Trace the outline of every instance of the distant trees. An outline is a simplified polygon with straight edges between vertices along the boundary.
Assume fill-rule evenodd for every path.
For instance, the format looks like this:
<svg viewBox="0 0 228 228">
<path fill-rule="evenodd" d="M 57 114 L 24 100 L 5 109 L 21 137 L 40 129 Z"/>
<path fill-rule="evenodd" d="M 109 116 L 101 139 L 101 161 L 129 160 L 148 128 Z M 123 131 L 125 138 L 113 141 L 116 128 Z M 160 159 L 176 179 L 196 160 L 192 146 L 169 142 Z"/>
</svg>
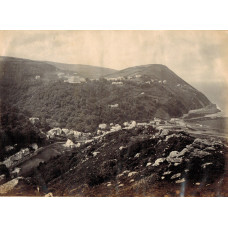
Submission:
<svg viewBox="0 0 228 228">
<path fill-rule="evenodd" d="M 31 143 L 42 143 L 43 139 L 38 129 L 31 123 L 30 122 L 28 117 L 19 111 L 16 107 L 12 107 L 9 105 L 5 103 L 1 102 L 1 107 L 0 105 L 1 110 L 0 123 L 0 136 L 1 134 L 0 141 L 0 160 L 2 160 L 6 157 L 11 155 L 17 151 L 15 150 L 8 151 L 4 148 L 9 145 L 13 146 L 16 144 L 18 149 L 23 146 L 27 145 Z"/>
<path fill-rule="evenodd" d="M 184 108 L 182 104 L 175 101 L 175 99 L 170 99 L 166 93 L 162 92 L 162 88 L 148 84 L 144 85 L 129 81 L 124 81 L 123 86 L 115 86 L 109 81 L 102 79 L 97 81 L 86 80 L 86 83 L 76 84 L 65 83 L 61 81 L 56 81 L 47 83 L 43 82 L 35 85 L 28 81 L 23 83 L 23 85 L 18 84 L 7 88 L 2 88 L 5 92 L 5 100 L 10 104 L 14 104 L 17 108 L 31 116 L 40 118 L 45 126 L 45 120 L 49 119 L 57 125 L 82 131 L 95 131 L 100 122 L 111 123 L 116 123 L 131 120 L 142 121 L 151 120 L 160 106 L 166 112 L 170 113 L 170 116 L 179 115 Z M 110 108 L 111 104 L 118 104 L 118 108 Z"/>
</svg>

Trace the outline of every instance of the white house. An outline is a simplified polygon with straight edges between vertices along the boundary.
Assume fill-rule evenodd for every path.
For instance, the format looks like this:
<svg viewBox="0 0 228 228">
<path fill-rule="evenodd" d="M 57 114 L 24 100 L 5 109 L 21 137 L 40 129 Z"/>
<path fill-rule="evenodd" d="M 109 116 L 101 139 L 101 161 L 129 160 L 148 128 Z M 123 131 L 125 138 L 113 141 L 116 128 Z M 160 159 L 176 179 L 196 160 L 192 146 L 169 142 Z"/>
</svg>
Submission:
<svg viewBox="0 0 228 228">
<path fill-rule="evenodd" d="M 123 82 L 112 82 L 112 85 L 123 85 Z"/>
<path fill-rule="evenodd" d="M 99 124 L 98 128 L 99 127 L 101 129 L 106 129 L 107 128 L 107 124 L 103 123 L 104 124 Z"/>
<path fill-rule="evenodd" d="M 113 105 L 109 105 L 109 107 L 114 108 L 118 108 L 119 106 L 119 104 L 115 104 Z"/>
</svg>

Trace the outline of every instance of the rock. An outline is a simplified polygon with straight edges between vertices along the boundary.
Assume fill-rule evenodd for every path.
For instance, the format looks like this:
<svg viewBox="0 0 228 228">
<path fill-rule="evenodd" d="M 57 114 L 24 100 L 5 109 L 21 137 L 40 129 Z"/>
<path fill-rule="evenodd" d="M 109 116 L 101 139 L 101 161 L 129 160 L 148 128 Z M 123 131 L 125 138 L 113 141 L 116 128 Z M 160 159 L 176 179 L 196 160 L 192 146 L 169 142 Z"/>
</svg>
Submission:
<svg viewBox="0 0 228 228">
<path fill-rule="evenodd" d="M 44 196 L 46 197 L 53 197 L 53 193 L 49 192 L 49 193 Z"/>
<path fill-rule="evenodd" d="M 180 153 L 179 151 L 179 156 L 183 156 L 187 153 L 189 153 L 189 150 L 186 148 L 184 148 Z"/>
<path fill-rule="evenodd" d="M 191 153 L 191 157 L 196 157 L 203 158 L 203 157 L 211 155 L 211 153 L 198 149 L 193 149 L 195 150 Z"/>
<path fill-rule="evenodd" d="M 204 149 L 206 147 L 210 147 L 212 145 L 208 140 L 204 139 L 196 138 L 192 144 L 193 146 L 198 147 L 202 149 Z"/>
<path fill-rule="evenodd" d="M 172 163 L 181 163 L 183 159 L 181 158 L 180 157 L 180 153 L 177 151 L 172 151 L 167 158 L 166 157 L 167 162 Z"/>
<path fill-rule="evenodd" d="M 149 162 L 150 163 L 147 163 L 146 167 L 150 166 L 151 165 L 153 164 Z"/>
<path fill-rule="evenodd" d="M 168 175 L 172 173 L 172 171 L 167 171 L 162 174 L 164 175 Z"/>
<path fill-rule="evenodd" d="M 182 163 L 174 163 L 174 166 L 177 166 L 181 164 Z"/>
<path fill-rule="evenodd" d="M 158 159 L 157 159 L 153 165 L 154 166 L 158 166 L 166 160 L 165 158 L 160 158 Z"/>
<path fill-rule="evenodd" d="M 175 179 L 180 177 L 181 175 L 181 173 L 176 173 L 178 174 L 174 174 L 171 178 L 171 179 Z"/>
<path fill-rule="evenodd" d="M 93 157 L 95 157 L 101 152 L 96 151 L 98 152 L 93 152 L 92 155 L 93 153 Z"/>
<path fill-rule="evenodd" d="M 186 181 L 185 178 L 183 178 L 181 179 L 174 182 L 176 183 L 182 183 Z"/>
<path fill-rule="evenodd" d="M 125 185 L 123 184 L 119 184 L 118 187 L 123 187 Z"/>
<path fill-rule="evenodd" d="M 138 173 L 136 172 L 132 171 L 134 172 L 130 172 L 128 175 L 128 177 L 130 177 Z"/>
<path fill-rule="evenodd" d="M 11 191 L 12 190 L 18 185 L 19 181 L 19 180 L 23 179 L 22 177 L 18 177 L 16 178 L 11 180 L 0 186 L 0 194 L 5 194 Z"/>
<path fill-rule="evenodd" d="M 207 163 L 206 163 L 200 166 L 205 169 L 207 166 L 212 165 L 213 165 L 213 163 L 209 162 Z"/>
<path fill-rule="evenodd" d="M 133 157 L 138 158 L 140 157 L 140 153 L 138 153 Z"/>
<path fill-rule="evenodd" d="M 110 183 L 108 183 L 107 186 L 108 187 L 112 186 L 112 184 Z"/>
<path fill-rule="evenodd" d="M 198 186 L 201 184 L 198 182 L 196 183 L 194 184 Z"/>
<path fill-rule="evenodd" d="M 162 180 L 166 178 L 164 177 L 163 175 L 161 178 Z"/>
</svg>

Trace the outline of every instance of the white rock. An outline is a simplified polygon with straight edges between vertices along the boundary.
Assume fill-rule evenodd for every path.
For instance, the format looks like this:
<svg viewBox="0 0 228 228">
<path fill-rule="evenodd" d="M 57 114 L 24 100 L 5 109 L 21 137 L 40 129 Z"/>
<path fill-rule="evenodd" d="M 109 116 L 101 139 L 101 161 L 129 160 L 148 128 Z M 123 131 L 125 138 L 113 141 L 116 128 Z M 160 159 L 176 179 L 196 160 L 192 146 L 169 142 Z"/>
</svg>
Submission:
<svg viewBox="0 0 228 228">
<path fill-rule="evenodd" d="M 147 163 L 146 167 L 151 166 L 153 164 L 149 162 L 150 163 Z"/>
<path fill-rule="evenodd" d="M 162 174 L 164 175 L 168 175 L 172 173 L 171 171 L 167 171 Z"/>
<path fill-rule="evenodd" d="M 174 182 L 176 183 L 182 183 L 186 181 L 185 178 L 183 178 L 181 179 Z"/>
<path fill-rule="evenodd" d="M 136 172 L 132 171 L 134 172 L 130 172 L 128 175 L 128 177 L 130 177 L 138 173 Z"/>
<path fill-rule="evenodd" d="M 109 187 L 113 185 L 110 183 L 106 185 L 108 186 L 106 187 Z"/>
<path fill-rule="evenodd" d="M 125 186 L 124 185 L 124 184 L 120 184 L 119 187 Z"/>
<path fill-rule="evenodd" d="M 208 163 L 206 163 L 202 165 L 202 168 L 206 168 L 208 166 L 214 164 L 210 162 Z"/>
<path fill-rule="evenodd" d="M 174 174 L 171 178 L 171 179 L 175 179 L 180 177 L 181 175 L 181 173 L 176 173 L 178 174 Z"/>
<path fill-rule="evenodd" d="M 133 157 L 138 158 L 140 157 L 140 153 L 138 153 Z"/>
<path fill-rule="evenodd" d="M 157 159 L 153 165 L 154 166 L 158 166 L 166 160 L 165 158 L 160 158 L 158 159 Z"/>
<path fill-rule="evenodd" d="M 198 186 L 201 184 L 198 182 L 196 183 L 194 184 Z"/>
<path fill-rule="evenodd" d="M 46 197 L 53 197 L 53 193 L 49 192 L 49 193 L 44 196 Z"/>
<path fill-rule="evenodd" d="M 130 183 L 134 182 L 134 179 L 132 179 L 128 182 Z"/>
<path fill-rule="evenodd" d="M 98 155 L 100 152 L 96 151 L 98 152 L 94 152 L 92 153 L 94 157 Z"/>
<path fill-rule="evenodd" d="M 16 187 L 19 182 L 20 179 L 24 179 L 22 177 L 18 177 L 16 178 L 11 180 L 0 186 L 0 194 L 5 194 L 14 189 L 14 187 Z"/>
</svg>

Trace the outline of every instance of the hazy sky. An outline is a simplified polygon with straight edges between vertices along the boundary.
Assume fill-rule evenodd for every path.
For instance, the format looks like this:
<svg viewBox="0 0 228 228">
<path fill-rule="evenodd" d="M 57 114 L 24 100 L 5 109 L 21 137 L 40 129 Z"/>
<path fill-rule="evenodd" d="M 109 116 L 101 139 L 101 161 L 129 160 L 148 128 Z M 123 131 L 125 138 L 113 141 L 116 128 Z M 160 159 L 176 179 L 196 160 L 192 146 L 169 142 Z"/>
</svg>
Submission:
<svg viewBox="0 0 228 228">
<path fill-rule="evenodd" d="M 210 82 L 219 81 L 222 83 L 227 81 L 228 42 L 228 32 L 224 31 L 0 31 L 0 55 L 11 56 L 31 59 L 36 60 L 46 60 L 67 63 L 84 64 L 107 67 L 115 69 L 123 69 L 131 66 L 157 63 L 166 65 L 186 81 L 192 83 L 202 82 L 203 79 Z"/>
<path fill-rule="evenodd" d="M 166 65 L 179 76 L 192 85 L 204 93 L 213 102 L 219 105 L 223 110 L 227 109 L 228 114 L 227 100 L 228 80 L 227 74 L 228 70 L 228 31 L 0 31 L 0 55 L 26 58 L 34 60 L 44 60 L 77 64 L 84 64 L 107 67 L 119 70 L 132 66 L 157 63 Z"/>
</svg>

